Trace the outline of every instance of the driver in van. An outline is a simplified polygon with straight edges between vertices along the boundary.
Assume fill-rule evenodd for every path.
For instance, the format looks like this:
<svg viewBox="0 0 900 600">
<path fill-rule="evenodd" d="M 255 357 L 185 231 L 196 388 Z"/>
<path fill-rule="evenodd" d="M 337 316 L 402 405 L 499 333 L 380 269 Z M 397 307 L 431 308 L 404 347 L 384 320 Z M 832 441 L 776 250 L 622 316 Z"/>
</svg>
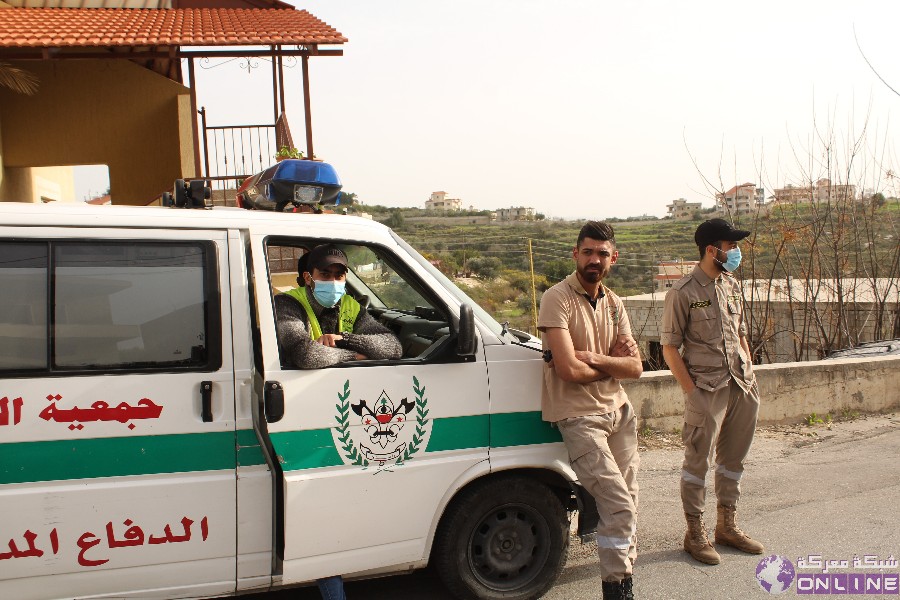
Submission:
<svg viewBox="0 0 900 600">
<path fill-rule="evenodd" d="M 334 245 L 319 245 L 298 260 L 298 287 L 274 297 L 279 342 L 287 364 L 302 369 L 313 369 L 326 367 L 346 361 L 372 359 L 399 359 L 403 353 L 399 340 L 389 329 L 378 322 L 352 297 L 345 293 L 346 277 L 348 266 L 346 255 Z"/>
<path fill-rule="evenodd" d="M 399 359 L 402 353 L 401 343 L 390 330 L 379 323 L 352 297 L 346 294 L 345 289 L 348 265 L 346 255 L 334 245 L 320 245 L 298 259 L 298 287 L 274 297 L 279 342 L 285 357 L 290 365 L 303 369 L 321 368 L 347 361 L 371 359 Z M 346 600 L 341 574 L 316 580 L 323 600 Z"/>
</svg>

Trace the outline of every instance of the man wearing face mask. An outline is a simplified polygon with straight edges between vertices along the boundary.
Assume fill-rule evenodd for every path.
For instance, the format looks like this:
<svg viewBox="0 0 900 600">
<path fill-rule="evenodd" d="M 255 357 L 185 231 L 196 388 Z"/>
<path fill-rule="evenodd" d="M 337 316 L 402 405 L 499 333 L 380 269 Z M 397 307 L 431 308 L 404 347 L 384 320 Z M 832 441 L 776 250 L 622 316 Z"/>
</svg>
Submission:
<svg viewBox="0 0 900 600">
<path fill-rule="evenodd" d="M 302 286 L 275 296 L 274 300 L 277 318 L 277 331 L 282 351 L 291 365 L 303 369 L 321 368 L 348 361 L 371 359 L 399 359 L 402 353 L 400 342 L 390 330 L 376 321 L 355 299 L 345 293 L 347 262 L 345 254 L 334 245 L 319 245 L 298 260 L 298 282 Z"/>
<path fill-rule="evenodd" d="M 736 524 L 736 504 L 740 496 L 740 481 L 756 428 L 759 399 L 742 307 L 743 298 L 739 283 L 732 274 L 741 263 L 741 252 L 737 243 L 752 232 L 736 229 L 724 219 L 710 219 L 701 224 L 695 232 L 695 241 L 699 249 L 700 261 L 691 274 L 678 281 L 666 295 L 661 338 L 663 356 L 685 395 L 683 437 L 685 452 L 680 484 L 683 508 L 688 526 L 683 547 L 694 559 L 707 564 L 719 564 L 720 556 L 710 542 L 702 518 L 705 506 L 706 478 L 715 451 L 715 489 L 718 505 L 714 538 L 716 543 L 753 554 L 763 553 L 764 546 L 743 532 Z"/>
</svg>

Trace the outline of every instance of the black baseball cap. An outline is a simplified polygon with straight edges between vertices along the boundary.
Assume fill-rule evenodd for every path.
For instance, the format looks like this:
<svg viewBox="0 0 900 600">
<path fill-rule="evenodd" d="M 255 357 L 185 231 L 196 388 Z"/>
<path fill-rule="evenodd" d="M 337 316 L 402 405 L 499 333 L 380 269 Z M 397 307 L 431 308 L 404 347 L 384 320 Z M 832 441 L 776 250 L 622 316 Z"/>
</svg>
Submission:
<svg viewBox="0 0 900 600">
<path fill-rule="evenodd" d="M 718 218 L 705 221 L 698 226 L 695 233 L 695 243 L 702 248 L 715 243 L 721 240 L 726 241 L 738 241 L 743 239 L 750 235 L 751 231 L 737 229 L 724 219 Z"/>
<path fill-rule="evenodd" d="M 316 247 L 299 260 L 301 271 L 310 271 L 314 268 L 323 271 L 329 266 L 336 264 L 342 265 L 346 270 L 348 266 L 346 255 L 340 249 L 333 245 L 325 244 Z"/>
</svg>

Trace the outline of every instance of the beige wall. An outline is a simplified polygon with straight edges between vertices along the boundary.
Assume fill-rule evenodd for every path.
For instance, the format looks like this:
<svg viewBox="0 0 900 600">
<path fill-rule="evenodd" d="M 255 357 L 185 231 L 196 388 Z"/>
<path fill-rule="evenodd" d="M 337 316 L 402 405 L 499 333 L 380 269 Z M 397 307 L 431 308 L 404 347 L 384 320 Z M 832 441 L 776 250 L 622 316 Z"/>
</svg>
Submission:
<svg viewBox="0 0 900 600">
<path fill-rule="evenodd" d="M 5 201 L 32 202 L 34 196 L 32 183 L 31 168 L 5 168 L 4 174 L 0 188 L 0 200 Z"/>
<path fill-rule="evenodd" d="M 58 60 L 54 61 L 14 61 L 17 65 L 37 74 L 41 87 L 35 96 L 25 96 L 0 88 L 0 126 L 2 133 L 2 158 L 7 178 L 11 168 L 91 164 L 104 164 L 109 167 L 111 196 L 114 204 L 146 204 L 171 187 L 175 179 L 195 176 L 188 88 L 125 60 Z M 0 200 L 17 200 L 9 195 L 0 195 Z"/>
<path fill-rule="evenodd" d="M 844 410 L 855 412 L 876 412 L 900 407 L 900 356 L 842 359 L 755 366 L 761 397 L 759 419 L 762 424 L 801 422 L 813 412 L 821 417 L 829 413 L 839 417 Z M 669 371 L 646 372 L 638 381 L 625 381 L 623 385 L 643 424 L 664 430 L 682 427 L 684 397 L 679 385 Z"/>
<path fill-rule="evenodd" d="M 75 201 L 73 168 L 69 166 L 61 166 L 57 167 L 37 167 L 30 169 L 32 178 L 33 196 L 31 202 L 55 201 L 71 203 Z"/>
</svg>

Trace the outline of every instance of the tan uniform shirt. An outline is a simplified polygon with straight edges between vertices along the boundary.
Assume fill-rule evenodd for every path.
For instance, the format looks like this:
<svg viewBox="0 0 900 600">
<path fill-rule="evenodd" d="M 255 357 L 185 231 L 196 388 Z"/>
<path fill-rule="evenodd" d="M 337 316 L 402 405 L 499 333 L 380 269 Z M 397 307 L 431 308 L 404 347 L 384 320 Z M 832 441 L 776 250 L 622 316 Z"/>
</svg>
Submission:
<svg viewBox="0 0 900 600">
<path fill-rule="evenodd" d="M 743 390 L 749 391 L 755 381 L 751 360 L 741 344 L 741 336 L 746 336 L 747 332 L 743 317 L 743 299 L 739 283 L 732 275 L 724 274 L 713 280 L 698 265 L 691 274 L 676 282 L 666 296 L 660 344 L 677 347 L 683 346 L 683 357 L 690 374 L 698 388 L 714 391 L 724 387 L 732 377 Z"/>
<path fill-rule="evenodd" d="M 595 308 L 591 306 L 585 290 L 574 273 L 546 291 L 542 297 L 537 327 L 542 332 L 549 328 L 559 328 L 568 330 L 576 350 L 586 350 L 599 354 L 608 355 L 614 346 L 619 335 L 631 335 L 630 323 L 621 299 L 604 286 L 601 286 L 602 297 L 598 298 Z M 618 379 L 608 377 L 585 384 L 564 381 L 545 363 L 543 375 L 542 398 L 542 410 L 543 420 L 553 422 L 563 419 L 594 414 L 605 414 L 616 410 L 627 401 L 627 397 Z"/>
</svg>

